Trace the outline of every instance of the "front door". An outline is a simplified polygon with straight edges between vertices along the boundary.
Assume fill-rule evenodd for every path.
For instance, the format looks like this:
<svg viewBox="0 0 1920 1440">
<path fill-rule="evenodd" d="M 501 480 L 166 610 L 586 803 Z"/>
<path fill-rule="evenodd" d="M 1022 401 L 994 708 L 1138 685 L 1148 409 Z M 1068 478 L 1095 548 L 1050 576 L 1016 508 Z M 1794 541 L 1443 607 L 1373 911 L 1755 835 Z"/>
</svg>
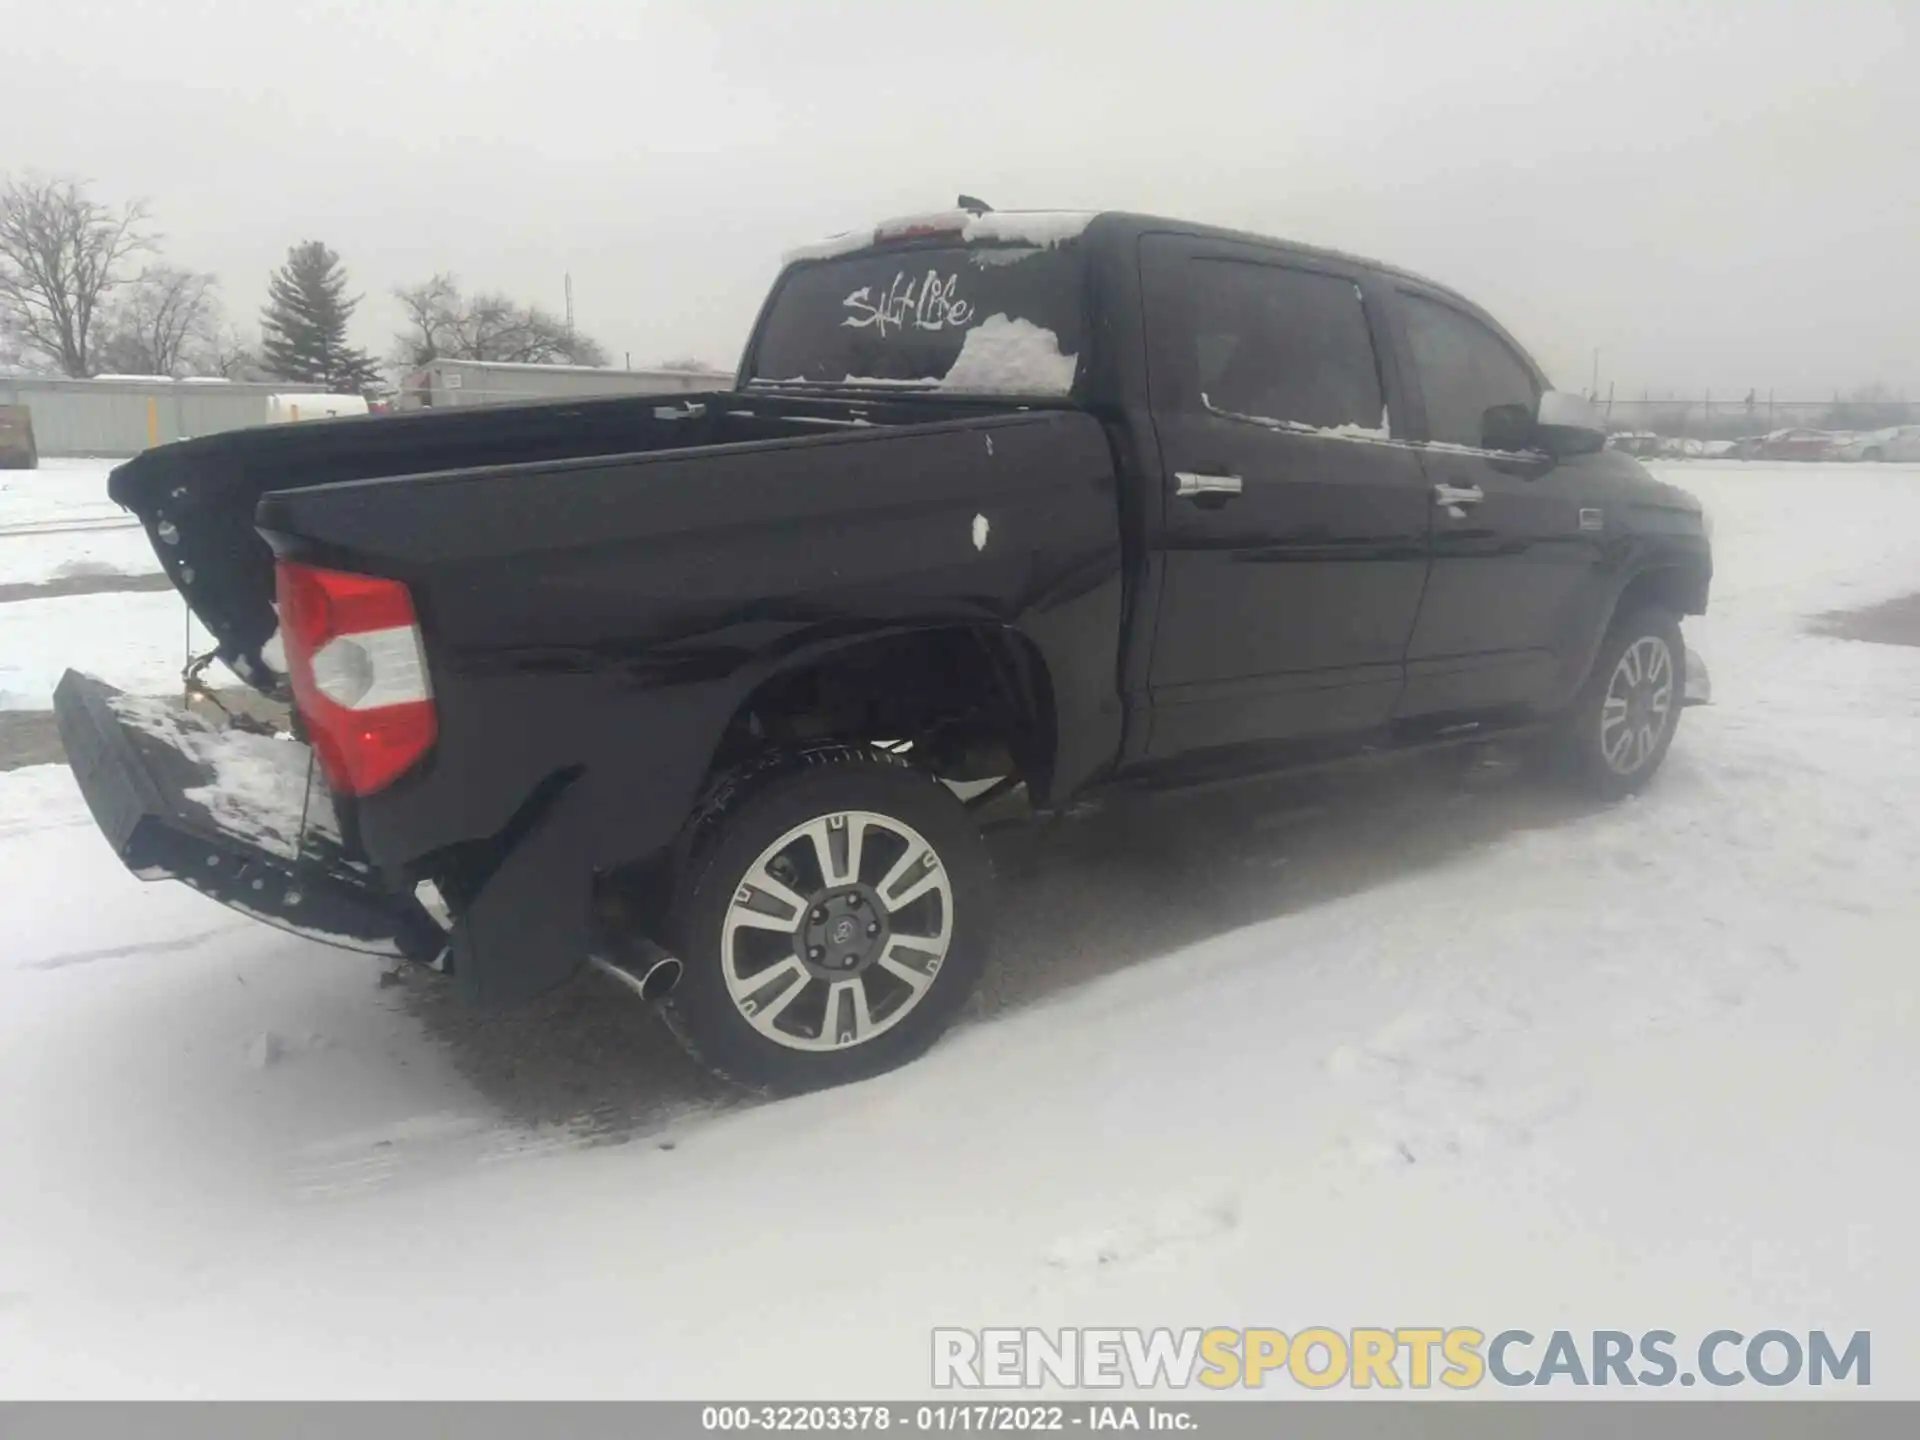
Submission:
<svg viewBox="0 0 1920 1440">
<path fill-rule="evenodd" d="M 1428 444 L 1421 449 L 1426 476 L 1434 487 L 1432 567 L 1407 655 L 1407 687 L 1396 716 L 1408 719 L 1518 718 L 1554 703 L 1568 657 L 1589 638 L 1601 583 L 1603 511 L 1581 494 L 1578 467 L 1561 467 L 1531 448 L 1532 421 L 1543 385 L 1535 368 L 1489 325 L 1442 298 L 1404 289 L 1395 297 L 1413 378 L 1423 404 Z"/>
<path fill-rule="evenodd" d="M 1159 235 L 1141 241 L 1151 393 L 1164 470 L 1163 580 L 1149 670 L 1153 717 L 1147 755 L 1159 760 L 1218 747 L 1321 737 L 1372 729 L 1389 719 L 1403 684 L 1403 654 L 1418 610 L 1426 569 L 1429 493 L 1416 451 L 1389 438 L 1389 393 L 1359 272 L 1245 245 Z"/>
</svg>

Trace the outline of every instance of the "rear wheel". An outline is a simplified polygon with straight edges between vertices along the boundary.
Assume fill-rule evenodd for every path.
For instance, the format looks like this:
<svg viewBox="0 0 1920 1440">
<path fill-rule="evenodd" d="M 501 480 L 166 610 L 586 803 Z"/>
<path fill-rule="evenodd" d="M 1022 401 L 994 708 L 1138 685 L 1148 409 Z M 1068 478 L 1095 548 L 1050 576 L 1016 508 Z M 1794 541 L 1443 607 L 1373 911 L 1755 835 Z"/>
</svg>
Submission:
<svg viewBox="0 0 1920 1440">
<path fill-rule="evenodd" d="M 662 1007 L 669 1026 L 698 1060 L 735 1081 L 778 1093 L 816 1089 L 878 1074 L 918 1056 L 946 1030 L 978 980 L 986 956 L 991 874 L 985 848 L 964 807 L 937 781 L 878 750 L 832 746 L 764 764 L 748 777 L 727 784 L 698 824 L 678 888 L 674 928 L 685 973 Z"/>
<path fill-rule="evenodd" d="M 1677 617 L 1662 609 L 1642 606 L 1621 617 L 1609 631 L 1588 678 L 1567 717 L 1560 739 L 1560 754 L 1568 769 L 1590 789 L 1607 796 L 1621 796 L 1638 790 L 1656 773 L 1675 735 L 1683 699 L 1685 652 Z"/>
</svg>

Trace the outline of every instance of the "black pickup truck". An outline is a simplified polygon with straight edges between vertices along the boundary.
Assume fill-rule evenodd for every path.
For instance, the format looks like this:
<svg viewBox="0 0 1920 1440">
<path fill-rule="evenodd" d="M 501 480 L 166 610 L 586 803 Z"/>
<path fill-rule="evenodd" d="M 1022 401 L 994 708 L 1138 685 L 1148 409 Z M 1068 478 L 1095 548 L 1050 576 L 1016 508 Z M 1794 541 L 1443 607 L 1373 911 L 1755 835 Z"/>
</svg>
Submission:
<svg viewBox="0 0 1920 1440">
<path fill-rule="evenodd" d="M 1707 605 L 1711 550 L 1700 505 L 1613 450 L 1584 400 L 1558 392 L 1497 322 L 1451 290 L 1395 268 L 1270 239 L 1143 217 L 961 210 L 892 223 L 788 257 L 726 391 L 308 422 L 172 443 L 117 468 L 109 493 L 136 514 L 230 670 L 290 705 L 287 732 L 210 720 L 69 672 L 55 696 L 62 739 L 99 826 L 127 865 L 305 935 L 440 966 L 479 1003 L 515 1002 L 598 962 L 654 1000 L 692 1051 L 724 1073 L 773 1090 L 832 1084 L 897 1066 L 937 1038 L 982 972 L 992 916 L 989 861 L 962 791 L 1045 810 L 1104 786 L 1172 785 L 1467 740 L 1533 736 L 1604 793 L 1625 794 L 1650 778 L 1706 679 L 1679 628 Z"/>
</svg>

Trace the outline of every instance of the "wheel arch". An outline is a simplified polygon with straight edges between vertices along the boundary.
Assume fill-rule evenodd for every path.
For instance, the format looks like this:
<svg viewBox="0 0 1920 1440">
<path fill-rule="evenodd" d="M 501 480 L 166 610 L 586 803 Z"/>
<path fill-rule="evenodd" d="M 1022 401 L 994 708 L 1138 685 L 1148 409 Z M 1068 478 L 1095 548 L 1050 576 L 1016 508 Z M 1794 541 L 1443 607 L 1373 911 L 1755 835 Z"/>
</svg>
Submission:
<svg viewBox="0 0 1920 1440">
<path fill-rule="evenodd" d="M 910 626 L 892 626 L 820 637 L 764 666 L 738 695 L 714 742 L 707 766 L 708 781 L 760 750 L 824 743 L 909 741 L 926 767 L 955 778 L 981 778 L 964 772 L 994 758 L 965 748 L 990 739 L 1004 745 L 1010 773 L 1018 773 L 1037 797 L 1051 791 L 1060 747 L 1060 720 L 1052 671 L 1038 643 L 1011 625 L 974 622 L 942 622 Z"/>
<path fill-rule="evenodd" d="M 1630 574 L 1622 585 L 1608 614 L 1605 629 L 1610 629 L 1616 619 L 1638 605 L 1657 605 L 1679 616 L 1702 614 L 1706 611 L 1710 574 L 1704 567 L 1690 561 L 1676 559 L 1646 564 Z"/>
<path fill-rule="evenodd" d="M 1595 613 L 1598 621 L 1591 625 L 1569 667 L 1562 672 L 1560 704 L 1571 703 L 1591 673 L 1594 664 L 1616 622 L 1636 608 L 1648 604 L 1668 609 L 1678 617 L 1705 613 L 1711 574 L 1709 567 L 1696 557 L 1668 555 L 1650 558 L 1625 571 Z"/>
</svg>

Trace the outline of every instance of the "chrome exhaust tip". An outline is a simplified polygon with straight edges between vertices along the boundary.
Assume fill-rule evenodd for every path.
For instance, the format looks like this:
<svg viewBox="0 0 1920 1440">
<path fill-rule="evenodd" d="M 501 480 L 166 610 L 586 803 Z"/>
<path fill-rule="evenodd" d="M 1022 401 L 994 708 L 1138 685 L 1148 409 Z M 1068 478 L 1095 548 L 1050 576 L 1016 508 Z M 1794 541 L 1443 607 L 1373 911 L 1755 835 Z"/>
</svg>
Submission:
<svg viewBox="0 0 1920 1440">
<path fill-rule="evenodd" d="M 645 954 L 645 963 L 637 967 L 630 967 L 597 954 L 589 956 L 589 962 L 602 972 L 615 978 L 646 1002 L 657 1002 L 670 993 L 681 977 L 684 967 L 679 959 L 651 945 L 640 942 L 631 947 Z"/>
</svg>

